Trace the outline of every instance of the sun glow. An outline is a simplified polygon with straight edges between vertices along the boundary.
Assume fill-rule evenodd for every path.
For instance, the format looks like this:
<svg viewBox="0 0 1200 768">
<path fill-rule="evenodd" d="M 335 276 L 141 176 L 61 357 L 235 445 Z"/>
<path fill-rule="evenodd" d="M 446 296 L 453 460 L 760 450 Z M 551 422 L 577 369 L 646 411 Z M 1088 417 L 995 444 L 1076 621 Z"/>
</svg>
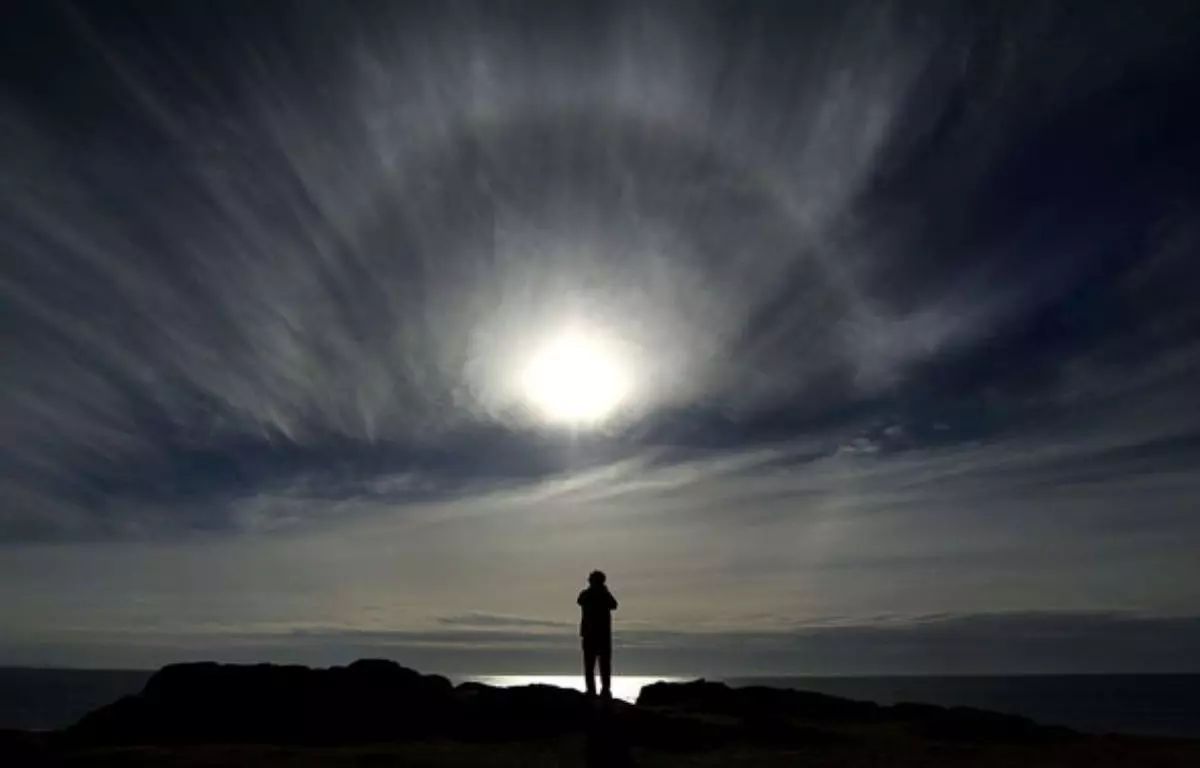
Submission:
<svg viewBox="0 0 1200 768">
<path fill-rule="evenodd" d="M 574 426 L 595 426 L 615 414 L 631 390 L 630 374 L 618 344 L 600 333 L 578 329 L 571 329 L 549 339 L 537 348 L 521 374 L 521 389 L 529 404 L 544 418 L 553 423 Z"/>
</svg>

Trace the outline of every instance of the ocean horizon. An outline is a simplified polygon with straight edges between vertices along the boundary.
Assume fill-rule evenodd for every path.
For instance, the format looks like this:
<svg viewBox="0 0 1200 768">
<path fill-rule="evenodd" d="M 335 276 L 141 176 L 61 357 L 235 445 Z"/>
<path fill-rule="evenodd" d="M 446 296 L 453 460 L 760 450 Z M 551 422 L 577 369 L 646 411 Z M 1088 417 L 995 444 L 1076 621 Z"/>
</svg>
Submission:
<svg viewBox="0 0 1200 768">
<path fill-rule="evenodd" d="M 1120 733 L 1200 739 L 1200 674 L 1038 675 L 880 676 L 702 676 L 734 686 L 759 685 L 804 690 L 887 705 L 905 701 L 948 706 L 965 706 L 1025 716 L 1044 724 L 1061 725 L 1092 733 Z M 0 668 L 0 728 L 47 730 L 68 726 L 90 711 L 140 690 L 154 670 Z M 447 674 L 455 684 L 471 681 L 503 687 L 537 684 L 584 690 L 582 675 L 497 675 Z M 660 675 L 613 675 L 613 697 L 633 703 L 642 687 L 659 681 L 676 682 L 696 679 L 701 676 Z"/>
</svg>

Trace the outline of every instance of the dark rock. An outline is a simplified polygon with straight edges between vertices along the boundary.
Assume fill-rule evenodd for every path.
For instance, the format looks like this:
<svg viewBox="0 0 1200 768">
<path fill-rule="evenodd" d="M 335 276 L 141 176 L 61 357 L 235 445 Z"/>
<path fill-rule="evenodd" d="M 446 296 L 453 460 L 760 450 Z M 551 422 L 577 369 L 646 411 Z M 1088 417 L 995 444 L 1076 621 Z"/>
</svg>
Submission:
<svg viewBox="0 0 1200 768">
<path fill-rule="evenodd" d="M 944 742 L 1005 744 L 1043 744 L 1079 737 L 1077 733 L 1067 728 L 1044 726 L 1024 717 L 965 707 L 946 708 L 906 703 L 900 703 L 889 709 L 896 719 L 914 719 L 919 733 L 926 738 Z"/>
<path fill-rule="evenodd" d="M 533 685 L 509 688 L 498 688 L 477 684 L 463 684 L 456 689 L 456 708 L 449 734 L 463 741 L 512 741 L 551 737 L 581 730 L 587 722 L 591 704 L 580 692 L 544 685 Z"/>
<path fill-rule="evenodd" d="M 344 667 L 316 670 L 298 666 L 194 664 L 170 665 L 151 677 L 142 692 L 89 714 L 66 732 L 70 739 L 91 743 L 275 743 L 316 744 L 411 739 L 435 735 L 442 728 L 454 704 L 454 691 L 448 680 L 438 676 L 425 676 L 389 661 L 366 660 Z"/>
<path fill-rule="evenodd" d="M 171 665 L 152 675 L 141 692 L 94 711 L 59 736 L 65 745 L 190 744 L 236 743 L 321 745 L 437 739 L 477 742 L 525 741 L 584 735 L 591 764 L 625 765 L 632 746 L 671 751 L 705 750 L 738 743 L 777 747 L 813 747 L 843 744 L 851 740 L 833 726 L 844 724 L 893 723 L 920 737 L 942 741 L 1032 743 L 1065 738 L 1071 731 L 1044 727 L 1023 718 L 978 710 L 910 704 L 887 707 L 808 692 L 754 687 L 734 689 L 719 683 L 655 684 L 644 688 L 636 706 L 587 698 L 576 691 L 541 685 L 501 689 L 471 682 L 454 688 L 445 677 L 421 674 L 387 660 L 362 660 L 345 667 L 311 669 L 301 666 L 194 664 Z"/>
<path fill-rule="evenodd" d="M 36 732 L 8 729 L 0 729 L 0 757 L 6 762 L 14 759 L 18 762 L 8 764 L 25 764 L 32 758 L 45 752 L 48 741 L 46 735 Z"/>
<path fill-rule="evenodd" d="M 812 721 L 854 722 L 874 722 L 880 718 L 881 708 L 874 703 L 851 700 L 812 692 L 754 686 L 734 689 L 724 684 L 699 680 L 687 683 L 656 683 L 642 689 L 637 701 L 640 706 L 667 707 L 683 711 L 760 718 L 786 715 L 794 718 Z"/>
<path fill-rule="evenodd" d="M 631 748 L 632 744 L 625 715 L 630 708 L 618 705 L 613 707 L 604 702 L 590 702 L 593 704 L 587 720 L 585 761 L 588 768 L 631 768 L 634 764 Z"/>
<path fill-rule="evenodd" d="M 621 721 L 629 742 L 641 747 L 674 752 L 686 752 L 712 749 L 736 742 L 742 732 L 736 723 L 713 721 L 649 710 L 638 707 L 629 707 L 627 711 L 622 713 Z"/>
<path fill-rule="evenodd" d="M 743 726 L 744 737 L 780 743 L 796 743 L 805 731 L 796 727 L 796 723 L 861 724 L 890 722 L 909 726 L 924 738 L 945 742 L 1022 744 L 1051 742 L 1076 737 L 1077 733 L 1065 728 L 1044 726 L 1022 717 L 963 707 L 949 708 L 925 704 L 903 703 L 888 707 L 810 692 L 757 687 L 731 688 L 723 684 L 701 681 L 685 683 L 657 683 L 643 689 L 638 699 L 639 706 L 657 707 L 696 714 L 722 715 L 738 718 Z M 837 743 L 836 734 L 810 729 L 806 732 L 813 743 Z"/>
</svg>

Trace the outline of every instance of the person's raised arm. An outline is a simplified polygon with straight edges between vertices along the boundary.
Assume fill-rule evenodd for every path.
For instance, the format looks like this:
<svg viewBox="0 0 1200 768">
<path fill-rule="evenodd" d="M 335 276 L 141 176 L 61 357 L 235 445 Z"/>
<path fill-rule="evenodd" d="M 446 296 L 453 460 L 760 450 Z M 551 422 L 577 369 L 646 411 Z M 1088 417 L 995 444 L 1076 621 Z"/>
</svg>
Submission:
<svg viewBox="0 0 1200 768">
<path fill-rule="evenodd" d="M 614 611 L 618 609 L 618 603 L 615 597 L 611 592 L 608 592 L 608 606 L 609 610 Z"/>
</svg>

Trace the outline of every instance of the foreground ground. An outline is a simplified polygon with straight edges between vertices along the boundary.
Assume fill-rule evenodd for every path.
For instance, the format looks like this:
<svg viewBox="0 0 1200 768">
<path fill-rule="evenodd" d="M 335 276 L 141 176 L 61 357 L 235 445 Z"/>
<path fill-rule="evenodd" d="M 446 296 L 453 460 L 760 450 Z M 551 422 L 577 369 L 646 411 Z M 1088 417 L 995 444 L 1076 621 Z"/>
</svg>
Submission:
<svg viewBox="0 0 1200 768">
<path fill-rule="evenodd" d="M 659 683 L 643 688 L 636 705 L 592 700 L 577 692 L 542 685 L 500 689 L 472 682 L 453 687 L 444 677 L 424 675 L 387 660 L 363 660 L 347 666 L 315 670 L 296 666 L 193 664 L 167 666 L 150 678 L 141 692 L 93 711 L 68 729 L 45 733 L 0 731 L 0 765 L 52 768 L 274 766 L 554 767 L 585 766 L 600 768 L 719 766 L 742 768 L 789 765 L 836 768 L 952 766 L 1078 768 L 1194 768 L 1200 765 L 1200 741 L 1088 735 L 1002 713 L 907 703 L 885 706 L 809 692 L 758 687 L 733 688 L 717 682 Z"/>
<path fill-rule="evenodd" d="M 224 766 L 308 768 L 318 766 L 411 766 L 415 768 L 469 767 L 492 768 L 637 765 L 649 768 L 720 766 L 751 768 L 788 765 L 837 768 L 955 766 L 979 766 L 983 768 L 1018 766 L 1113 768 L 1194 768 L 1200 764 L 1200 743 L 1107 738 L 1071 744 L 1042 746 L 965 746 L 902 744 L 889 742 L 803 749 L 724 748 L 694 753 L 668 753 L 634 749 L 628 762 L 613 757 L 589 757 L 589 746 L 583 736 L 528 744 L 493 744 L 427 743 L 329 748 L 257 746 L 125 747 L 27 753 L 4 761 L 8 765 L 89 767 L 94 768 L 123 767 L 206 768 Z"/>
</svg>

